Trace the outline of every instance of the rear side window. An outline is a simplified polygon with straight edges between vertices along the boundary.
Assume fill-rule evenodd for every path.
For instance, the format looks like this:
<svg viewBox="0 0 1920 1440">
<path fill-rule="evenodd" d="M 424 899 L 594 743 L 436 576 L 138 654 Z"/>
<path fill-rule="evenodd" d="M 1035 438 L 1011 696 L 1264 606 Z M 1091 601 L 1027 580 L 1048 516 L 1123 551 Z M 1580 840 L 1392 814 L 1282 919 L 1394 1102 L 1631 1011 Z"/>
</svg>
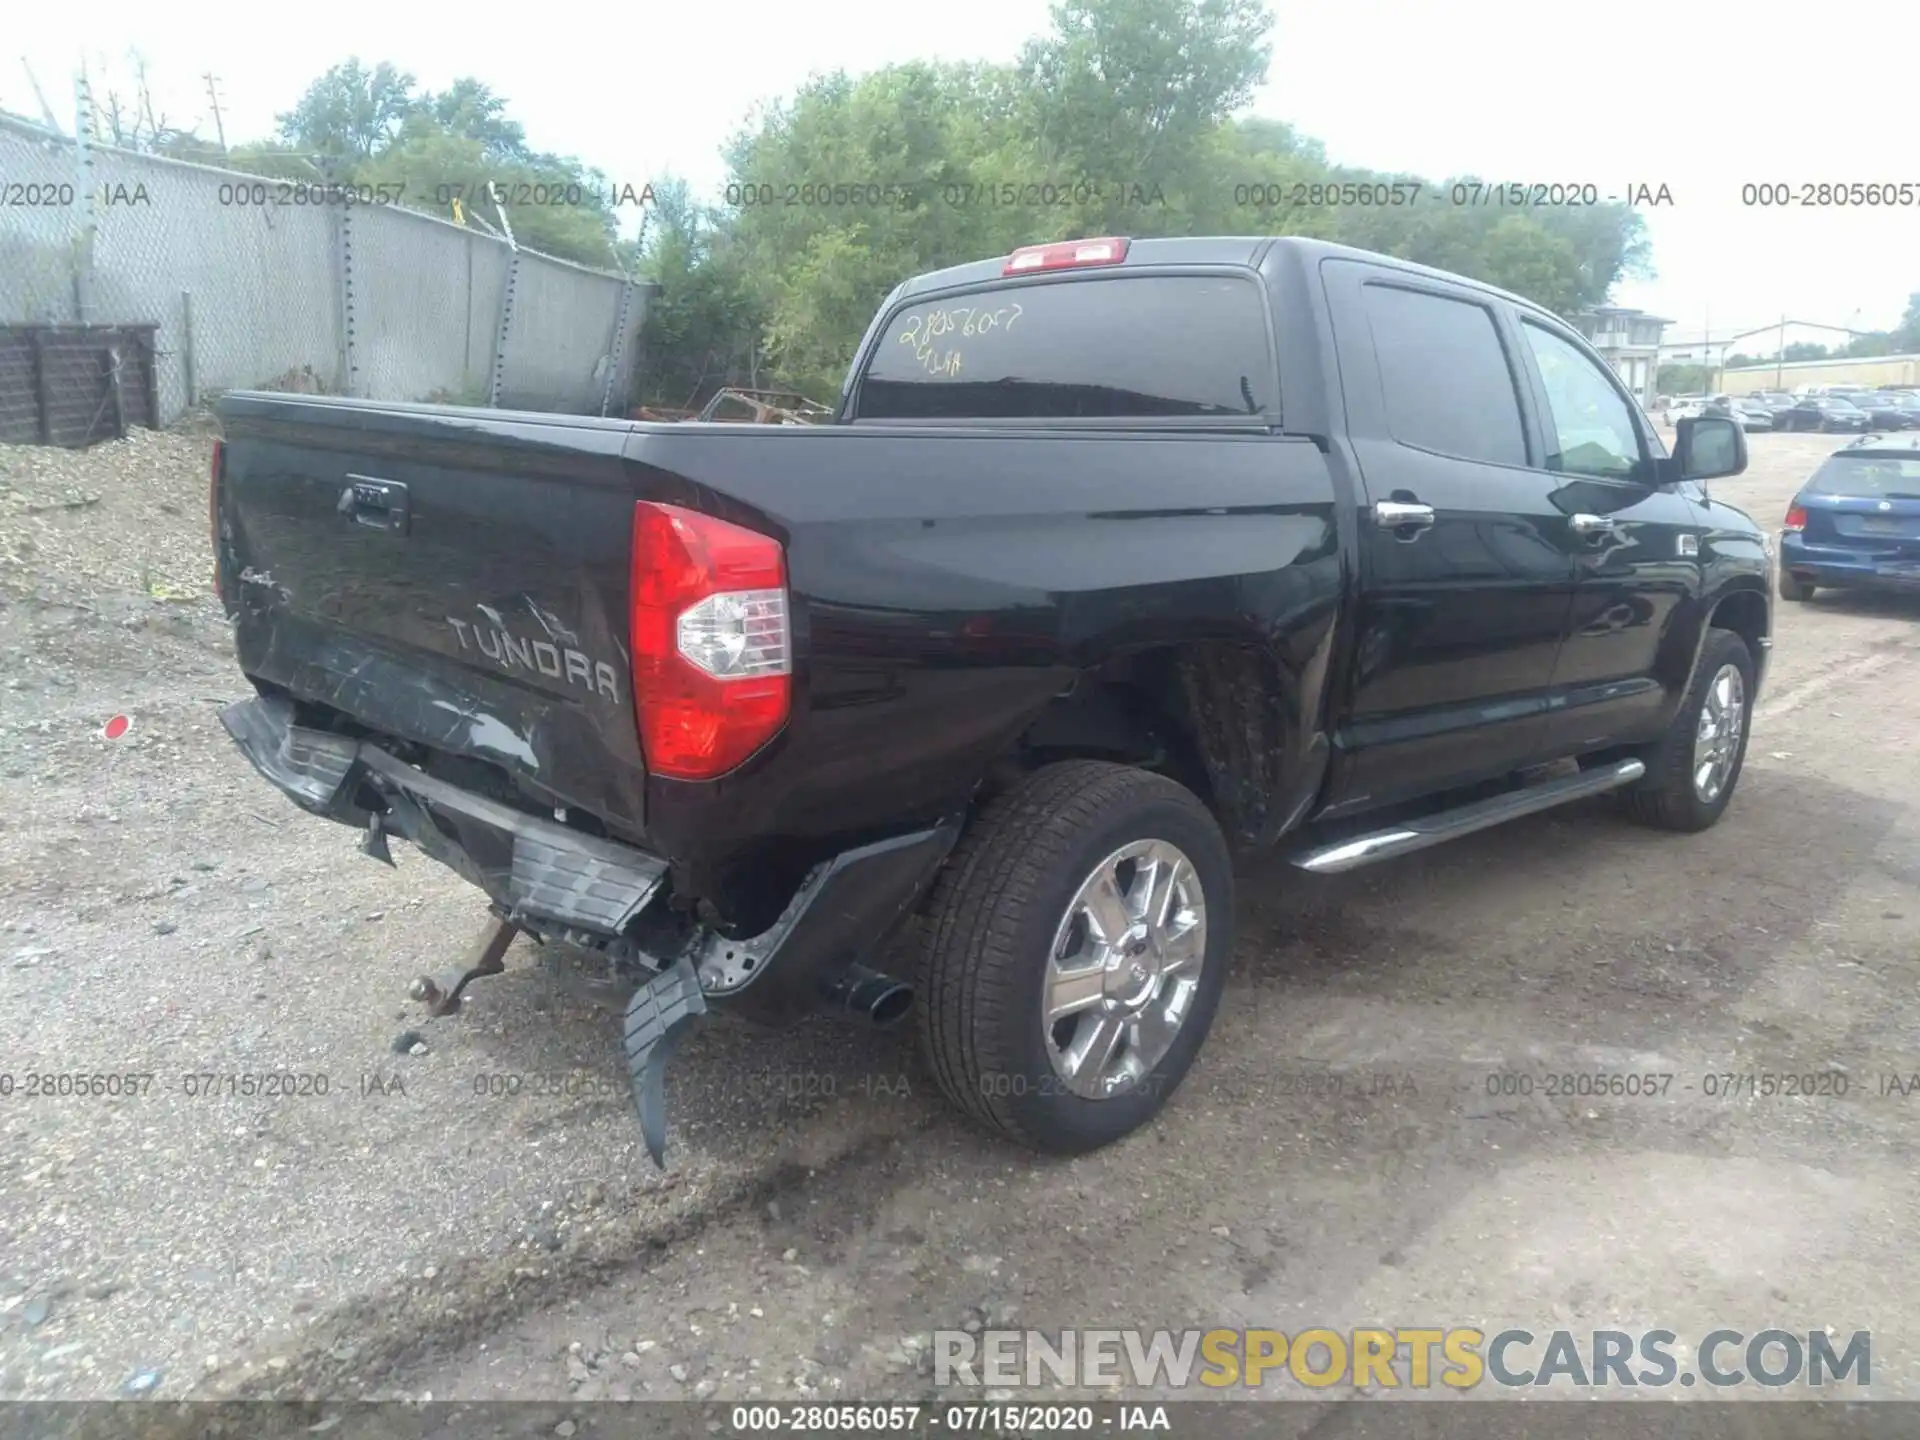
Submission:
<svg viewBox="0 0 1920 1440">
<path fill-rule="evenodd" d="M 1490 310 L 1478 303 L 1370 282 L 1363 291 L 1380 374 L 1390 434 L 1400 443 L 1450 456 L 1514 466 L 1526 466 L 1527 455 L 1515 379 Z"/>
<path fill-rule="evenodd" d="M 1881 455 L 1848 455 L 1843 453 L 1831 456 L 1819 467 L 1803 488 L 1806 493 L 1847 497 L 1920 500 L 1920 454 L 1912 458 Z"/>
<path fill-rule="evenodd" d="M 1278 383 L 1268 338 L 1265 294 L 1251 279 L 1229 276 L 1113 276 L 1003 287 L 909 306 L 889 320 L 862 381 L 855 416 L 864 419 L 1091 419 L 1278 416 Z"/>
</svg>

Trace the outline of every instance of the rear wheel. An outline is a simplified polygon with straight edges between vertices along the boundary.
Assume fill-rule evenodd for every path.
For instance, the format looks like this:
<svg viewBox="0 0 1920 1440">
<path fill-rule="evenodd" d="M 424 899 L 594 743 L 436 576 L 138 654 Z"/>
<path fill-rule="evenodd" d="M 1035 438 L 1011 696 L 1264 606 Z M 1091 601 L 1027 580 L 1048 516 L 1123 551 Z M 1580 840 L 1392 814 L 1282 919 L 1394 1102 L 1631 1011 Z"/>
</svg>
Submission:
<svg viewBox="0 0 1920 1440">
<path fill-rule="evenodd" d="M 973 1120 L 1037 1149 L 1062 1154 L 1083 1152 L 1117 1140 L 1149 1121 L 1181 1083 L 1209 1029 L 1223 989 L 1233 929 L 1233 880 L 1228 848 L 1216 823 L 1196 795 L 1164 776 L 1103 762 L 1075 761 L 1045 767 L 990 803 L 970 826 L 936 884 L 918 985 L 920 1037 L 931 1069 L 948 1098 Z"/>
<path fill-rule="evenodd" d="M 1735 632 L 1712 628 L 1707 634 L 1691 684 L 1665 739 L 1648 759 L 1648 772 L 1641 782 L 1621 793 L 1628 812 L 1643 823 L 1680 832 L 1697 832 L 1715 825 L 1728 806 L 1742 770 L 1749 733 L 1754 691 L 1754 663 L 1745 641 Z"/>
<path fill-rule="evenodd" d="M 1778 592 L 1781 598 L 1788 601 L 1800 602 L 1812 599 L 1818 587 L 1812 582 L 1800 580 L 1782 569 L 1778 582 Z"/>
</svg>

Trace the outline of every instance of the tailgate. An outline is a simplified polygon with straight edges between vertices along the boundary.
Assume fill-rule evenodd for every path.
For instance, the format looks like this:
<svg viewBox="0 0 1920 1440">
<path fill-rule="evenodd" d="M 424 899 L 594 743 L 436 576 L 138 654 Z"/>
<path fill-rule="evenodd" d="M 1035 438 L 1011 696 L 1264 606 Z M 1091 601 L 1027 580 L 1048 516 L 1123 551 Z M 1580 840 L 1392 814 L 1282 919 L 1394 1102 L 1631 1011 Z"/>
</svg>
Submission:
<svg viewBox="0 0 1920 1440">
<path fill-rule="evenodd" d="M 328 705 L 376 733 L 491 763 L 555 804 L 577 805 L 638 836 L 643 778 L 625 643 L 634 498 L 619 457 L 630 426 L 617 421 L 238 393 L 219 402 L 227 445 L 218 494 L 225 533 L 223 564 L 241 664 L 247 673 L 302 700 Z"/>
</svg>

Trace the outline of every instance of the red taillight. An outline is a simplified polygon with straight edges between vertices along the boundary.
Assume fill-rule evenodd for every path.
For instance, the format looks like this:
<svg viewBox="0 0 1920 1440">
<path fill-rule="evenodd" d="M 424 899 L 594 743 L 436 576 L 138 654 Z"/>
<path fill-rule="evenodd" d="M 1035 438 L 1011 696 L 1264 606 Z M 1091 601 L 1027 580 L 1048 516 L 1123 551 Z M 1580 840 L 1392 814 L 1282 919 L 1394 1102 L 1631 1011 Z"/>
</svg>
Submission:
<svg viewBox="0 0 1920 1440">
<path fill-rule="evenodd" d="M 209 517 L 210 539 L 213 556 L 213 586 L 215 595 L 224 602 L 225 598 L 222 580 L 220 517 L 221 486 L 224 455 L 224 440 L 214 439 L 212 446 L 209 479 Z"/>
<path fill-rule="evenodd" d="M 1804 508 L 1798 505 L 1789 506 L 1783 525 L 1783 529 L 1788 532 L 1804 532 L 1807 520 L 1807 513 Z"/>
<path fill-rule="evenodd" d="M 776 734 L 788 718 L 791 699 L 791 650 L 784 552 L 777 540 L 679 506 L 642 501 L 636 504 L 632 535 L 630 636 L 634 695 L 643 754 L 651 773 L 678 779 L 709 780 L 732 770 Z"/>
<path fill-rule="evenodd" d="M 1022 247 L 1011 253 L 1003 269 L 1003 276 L 1068 268 L 1118 264 L 1125 259 L 1131 241 L 1121 236 Z"/>
</svg>

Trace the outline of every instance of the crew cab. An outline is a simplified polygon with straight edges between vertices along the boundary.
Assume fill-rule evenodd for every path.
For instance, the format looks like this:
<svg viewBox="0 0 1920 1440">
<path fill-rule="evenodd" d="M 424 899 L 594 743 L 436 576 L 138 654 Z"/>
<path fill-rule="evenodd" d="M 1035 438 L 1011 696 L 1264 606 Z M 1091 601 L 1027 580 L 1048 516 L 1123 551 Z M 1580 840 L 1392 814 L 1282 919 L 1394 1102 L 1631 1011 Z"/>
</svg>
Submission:
<svg viewBox="0 0 1920 1440">
<path fill-rule="evenodd" d="M 224 396 L 210 491 L 218 580 L 251 694 L 222 715 L 261 774 L 309 812 L 356 827 L 376 860 L 401 836 L 484 891 L 492 917 L 465 971 L 417 992 L 444 1012 L 518 933 L 589 956 L 629 987 L 624 1040 L 649 1151 L 663 1157 L 662 1066 L 673 1041 L 709 1010 L 777 1026 L 824 1008 L 888 1021 L 914 1010 L 932 1073 L 962 1112 L 1017 1141 L 1061 1153 L 1109 1143 L 1149 1121 L 1185 1076 L 1221 1002 L 1233 936 L 1236 860 L 1266 850 L 1320 874 L 1375 863 L 1530 812 L 1608 791 L 1650 825 L 1695 832 L 1718 822 L 1735 791 L 1771 640 L 1772 541 L 1704 483 L 1745 467 L 1741 426 L 1725 416 L 1682 419 L 1671 455 L 1628 391 L 1574 329 L 1523 298 L 1397 259 L 1297 238 L 1101 239 L 1042 246 L 917 277 L 888 294 L 857 349 L 830 424 L 790 426 L 639 422 L 253 393 Z"/>
</svg>

